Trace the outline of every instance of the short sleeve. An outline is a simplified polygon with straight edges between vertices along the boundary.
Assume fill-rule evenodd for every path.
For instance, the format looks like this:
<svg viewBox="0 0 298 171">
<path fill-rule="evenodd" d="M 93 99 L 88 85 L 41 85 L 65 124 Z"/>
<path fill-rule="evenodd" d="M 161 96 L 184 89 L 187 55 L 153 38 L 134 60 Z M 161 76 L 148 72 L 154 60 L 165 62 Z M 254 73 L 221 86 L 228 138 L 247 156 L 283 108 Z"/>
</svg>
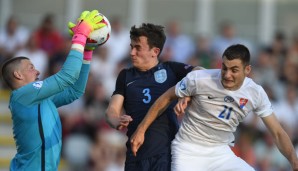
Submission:
<svg viewBox="0 0 298 171">
<path fill-rule="evenodd" d="M 169 65 L 175 74 L 177 78 L 179 81 L 184 77 L 190 72 L 191 72 L 194 67 L 188 64 L 181 63 L 177 62 L 171 62 L 173 61 L 167 63 L 169 64 Z"/>
<path fill-rule="evenodd" d="M 196 79 L 195 81 L 196 76 L 196 72 L 195 71 L 191 71 L 193 72 L 188 73 L 186 77 L 185 77 L 180 81 L 176 84 L 175 89 L 175 94 L 179 97 L 193 96 L 196 92 Z"/>
<path fill-rule="evenodd" d="M 261 117 L 265 117 L 271 115 L 273 113 L 273 109 L 270 101 L 266 93 L 262 87 L 260 85 L 259 87 L 259 96 L 257 99 L 256 97 L 257 101 L 255 111 L 254 110 L 255 114 L 256 114 Z"/>
<path fill-rule="evenodd" d="M 126 71 L 124 68 L 119 74 L 116 81 L 115 92 L 114 90 L 113 95 L 118 94 L 125 96 L 124 95 L 125 91 L 125 87 L 126 73 L 125 75 Z"/>
</svg>

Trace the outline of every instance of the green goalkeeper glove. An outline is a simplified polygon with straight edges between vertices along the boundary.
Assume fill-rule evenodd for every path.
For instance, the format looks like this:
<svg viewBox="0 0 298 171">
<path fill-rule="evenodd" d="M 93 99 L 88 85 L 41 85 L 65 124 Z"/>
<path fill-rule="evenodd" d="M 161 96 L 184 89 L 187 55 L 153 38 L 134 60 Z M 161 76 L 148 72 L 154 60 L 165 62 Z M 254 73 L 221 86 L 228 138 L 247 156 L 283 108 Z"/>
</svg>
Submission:
<svg viewBox="0 0 298 171">
<path fill-rule="evenodd" d="M 105 26 L 105 24 L 99 22 L 104 18 L 100 15 L 97 14 L 100 13 L 96 10 L 90 11 L 92 12 L 86 11 L 82 12 L 81 16 L 78 18 L 77 23 L 75 26 L 70 22 L 69 21 L 68 25 L 70 29 L 70 26 L 73 33 L 73 37 L 72 42 L 74 43 L 78 43 L 84 45 L 86 44 L 86 40 L 90 33 L 95 30 L 99 29 Z"/>
</svg>

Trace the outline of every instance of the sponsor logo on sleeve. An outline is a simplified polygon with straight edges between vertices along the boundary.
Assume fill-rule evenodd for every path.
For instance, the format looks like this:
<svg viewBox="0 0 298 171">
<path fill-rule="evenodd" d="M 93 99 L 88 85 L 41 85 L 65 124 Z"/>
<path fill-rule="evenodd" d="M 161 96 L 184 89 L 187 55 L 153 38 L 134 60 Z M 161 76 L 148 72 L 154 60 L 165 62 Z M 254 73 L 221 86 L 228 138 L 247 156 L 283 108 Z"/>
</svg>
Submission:
<svg viewBox="0 0 298 171">
<path fill-rule="evenodd" d="M 191 65 L 187 65 L 183 67 L 186 69 L 186 70 L 191 67 Z"/>
<path fill-rule="evenodd" d="M 42 87 L 43 83 L 43 81 L 36 81 L 38 82 L 34 82 L 33 85 L 34 88 L 39 89 Z"/>
<path fill-rule="evenodd" d="M 180 81 L 180 83 L 179 88 L 182 90 L 186 90 L 186 84 L 184 79 Z"/>
</svg>

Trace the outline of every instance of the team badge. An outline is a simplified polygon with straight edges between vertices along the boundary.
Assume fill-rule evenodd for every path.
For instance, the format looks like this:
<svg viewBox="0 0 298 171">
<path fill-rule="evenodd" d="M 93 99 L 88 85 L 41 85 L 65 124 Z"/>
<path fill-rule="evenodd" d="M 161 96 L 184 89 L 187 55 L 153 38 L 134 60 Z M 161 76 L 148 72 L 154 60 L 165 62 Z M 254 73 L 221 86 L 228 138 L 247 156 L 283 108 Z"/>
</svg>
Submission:
<svg viewBox="0 0 298 171">
<path fill-rule="evenodd" d="M 230 96 L 225 96 L 224 99 L 225 102 L 229 102 L 230 103 L 234 102 L 234 99 Z"/>
<path fill-rule="evenodd" d="M 189 69 L 187 68 L 191 67 L 191 65 L 187 65 L 183 67 L 185 68 L 183 69 Z"/>
<path fill-rule="evenodd" d="M 181 90 L 186 90 L 186 84 L 184 79 L 182 80 L 181 81 L 179 87 Z"/>
<path fill-rule="evenodd" d="M 165 82 L 167 79 L 167 73 L 165 69 L 160 69 L 162 70 L 159 70 L 154 73 L 154 77 L 156 82 L 161 83 Z"/>
<path fill-rule="evenodd" d="M 37 89 L 40 89 L 42 87 L 43 83 L 43 81 L 38 81 L 34 83 L 33 82 L 33 87 Z"/>
<path fill-rule="evenodd" d="M 248 99 L 242 98 L 241 97 L 239 101 L 240 105 L 240 108 L 243 109 L 243 108 L 246 104 L 248 101 Z"/>
</svg>

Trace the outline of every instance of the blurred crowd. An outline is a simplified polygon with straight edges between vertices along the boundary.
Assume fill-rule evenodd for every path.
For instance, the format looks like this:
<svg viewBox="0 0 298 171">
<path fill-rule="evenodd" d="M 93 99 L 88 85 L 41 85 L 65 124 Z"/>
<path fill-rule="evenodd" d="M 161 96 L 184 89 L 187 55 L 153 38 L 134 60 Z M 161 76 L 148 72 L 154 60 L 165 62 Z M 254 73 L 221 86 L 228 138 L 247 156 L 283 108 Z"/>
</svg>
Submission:
<svg viewBox="0 0 298 171">
<path fill-rule="evenodd" d="M 110 18 L 112 29 L 111 37 L 106 44 L 97 48 L 94 52 L 91 66 L 91 70 L 85 95 L 80 99 L 71 104 L 59 109 L 63 127 L 63 149 L 62 156 L 68 163 L 72 171 L 88 170 L 93 171 L 119 171 L 124 170 L 124 165 L 126 148 L 125 143 L 127 139 L 125 131 L 121 132 L 111 129 L 106 123 L 104 117 L 105 111 L 114 89 L 117 76 L 121 69 L 131 66 L 129 56 L 130 46 L 129 29 L 124 26 L 120 17 L 116 16 Z M 272 39 L 271 44 L 267 45 L 254 44 L 237 35 L 237 30 L 231 21 L 223 21 L 218 27 L 218 33 L 211 37 L 200 35 L 191 36 L 183 32 L 179 21 L 172 20 L 165 23 L 167 38 L 164 49 L 160 57 L 161 62 L 169 60 L 187 63 L 195 66 L 199 65 L 208 68 L 221 68 L 221 55 L 226 47 L 232 44 L 240 43 L 245 45 L 250 49 L 252 57 L 252 72 L 250 76 L 259 84 L 263 86 L 271 101 L 276 115 L 282 125 L 290 137 L 298 152 L 298 51 L 298 33 L 291 37 L 287 37 L 283 31 L 277 31 Z M 8 19 L 5 28 L 0 29 L 0 62 L 16 56 L 27 56 L 41 73 L 40 80 L 57 72 L 63 63 L 70 49 L 71 37 L 58 30 L 55 25 L 55 16 L 51 14 L 46 14 L 36 30 L 30 30 L 20 24 L 17 18 L 12 16 Z M 238 155 L 259 171 L 288 171 L 290 166 L 274 145 L 270 136 L 261 121 L 252 113 L 241 124 L 236 134 L 236 145 L 232 149 Z M 1 89 L 7 89 L 6 85 L 0 82 Z"/>
</svg>

